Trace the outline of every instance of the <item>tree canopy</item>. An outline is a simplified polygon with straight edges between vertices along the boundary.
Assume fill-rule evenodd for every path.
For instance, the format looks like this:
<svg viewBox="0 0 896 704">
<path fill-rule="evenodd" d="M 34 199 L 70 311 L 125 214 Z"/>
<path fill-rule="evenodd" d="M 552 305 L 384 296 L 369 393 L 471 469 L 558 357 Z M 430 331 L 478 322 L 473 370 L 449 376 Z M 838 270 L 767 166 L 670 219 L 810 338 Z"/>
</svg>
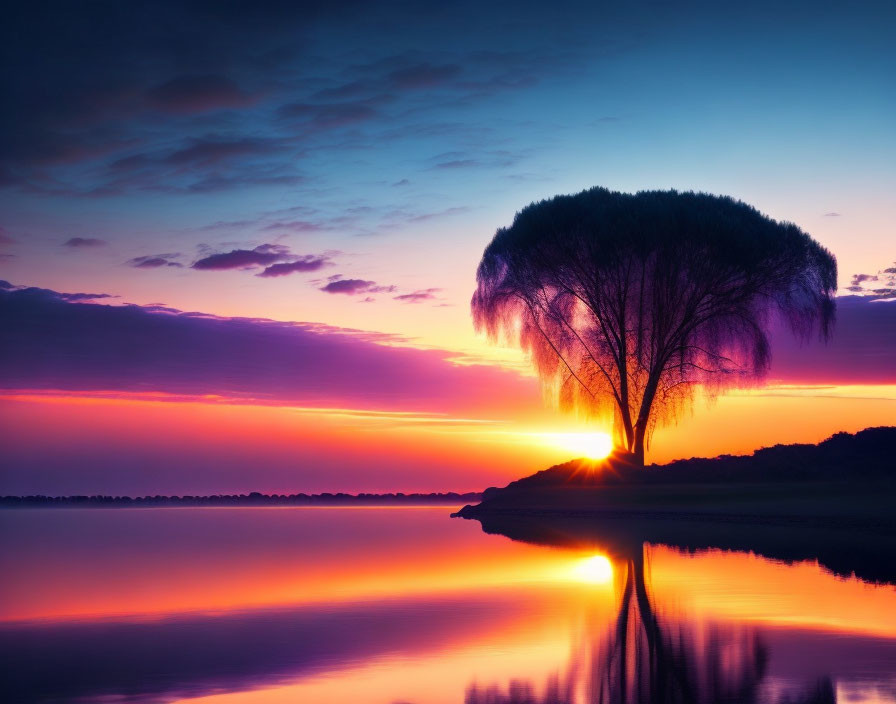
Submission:
<svg viewBox="0 0 896 704">
<path fill-rule="evenodd" d="M 594 187 L 575 195 L 561 196 L 531 204 L 518 213 L 510 227 L 499 229 L 485 250 L 477 272 L 477 288 L 472 300 L 473 324 L 492 339 L 509 338 L 529 354 L 548 391 L 565 407 L 593 412 L 612 411 L 617 438 L 643 464 L 645 446 L 656 424 L 671 421 L 701 388 L 707 395 L 763 377 L 770 363 L 769 326 L 775 317 L 804 339 L 816 332 L 824 339 L 830 334 L 835 312 L 836 261 L 832 254 L 794 224 L 776 221 L 732 198 L 692 192 L 650 191 L 628 194 Z"/>
</svg>

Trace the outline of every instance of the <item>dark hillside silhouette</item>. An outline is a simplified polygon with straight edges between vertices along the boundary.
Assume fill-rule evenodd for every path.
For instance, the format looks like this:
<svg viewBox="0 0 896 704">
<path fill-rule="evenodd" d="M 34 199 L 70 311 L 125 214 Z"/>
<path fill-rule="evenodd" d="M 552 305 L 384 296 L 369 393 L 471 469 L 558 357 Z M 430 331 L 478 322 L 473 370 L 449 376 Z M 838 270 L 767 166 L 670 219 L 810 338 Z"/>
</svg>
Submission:
<svg viewBox="0 0 896 704">
<path fill-rule="evenodd" d="M 831 480 L 891 479 L 896 483 L 896 427 L 867 428 L 854 434 L 840 432 L 818 444 L 803 444 L 777 445 L 760 449 L 749 455 L 723 455 L 713 458 L 696 458 L 677 460 L 664 465 L 652 464 L 641 471 L 627 453 L 617 453 L 599 466 L 589 460 L 572 460 L 510 483 L 506 489 L 559 485 L 660 484 L 747 482 L 773 482 Z M 487 499 L 490 489 L 483 494 Z"/>
<path fill-rule="evenodd" d="M 503 489 L 487 488 L 479 505 L 468 505 L 453 515 L 480 520 L 486 532 L 496 532 L 529 542 L 576 544 L 582 540 L 600 543 L 607 551 L 629 553 L 644 542 L 663 543 L 691 550 L 713 548 L 752 551 L 774 558 L 792 561 L 817 559 L 830 569 L 846 576 L 854 572 L 871 581 L 896 581 L 891 555 L 896 555 L 896 465 L 893 461 L 896 427 L 869 428 L 853 435 L 842 432 L 817 445 L 788 445 L 761 449 L 751 456 L 685 460 L 642 469 L 617 456 L 599 464 L 580 460 L 553 467 L 512 483 Z"/>
<path fill-rule="evenodd" d="M 556 466 L 515 482 L 502 489 L 487 489 L 480 504 L 466 506 L 454 515 L 479 520 L 485 532 L 501 534 L 524 542 L 567 547 L 589 546 L 611 555 L 624 557 L 636 553 L 645 542 L 664 544 L 691 551 L 713 548 L 746 551 L 789 562 L 815 560 L 833 572 L 846 576 L 854 574 L 870 582 L 896 582 L 896 568 L 891 556 L 896 555 L 896 468 L 891 457 L 896 441 L 896 427 L 869 428 L 853 435 L 840 432 L 818 445 L 783 445 L 761 449 L 751 456 L 685 460 L 640 470 L 618 458 L 598 466 L 598 472 L 589 472 L 585 460 Z"/>
</svg>

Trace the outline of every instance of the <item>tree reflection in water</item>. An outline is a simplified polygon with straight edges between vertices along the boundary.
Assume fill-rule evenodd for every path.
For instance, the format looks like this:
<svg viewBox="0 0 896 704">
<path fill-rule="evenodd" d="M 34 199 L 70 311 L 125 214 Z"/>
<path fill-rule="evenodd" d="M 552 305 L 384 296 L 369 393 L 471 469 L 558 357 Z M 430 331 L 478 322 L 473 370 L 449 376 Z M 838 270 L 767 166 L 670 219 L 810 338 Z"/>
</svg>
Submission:
<svg viewBox="0 0 896 704">
<path fill-rule="evenodd" d="M 702 627 L 679 620 L 666 622 L 656 613 L 650 593 L 649 568 L 641 548 L 620 562 L 625 565 L 625 575 L 615 622 L 608 632 L 587 637 L 576 648 L 564 674 L 554 676 L 541 686 L 529 681 L 514 680 L 507 687 L 470 685 L 465 696 L 465 704 L 755 704 L 767 702 L 775 704 L 825 704 L 837 701 L 834 688 L 829 678 L 815 683 L 797 694 L 776 692 L 765 680 L 767 653 L 760 637 L 753 630 L 738 628 Z"/>
</svg>

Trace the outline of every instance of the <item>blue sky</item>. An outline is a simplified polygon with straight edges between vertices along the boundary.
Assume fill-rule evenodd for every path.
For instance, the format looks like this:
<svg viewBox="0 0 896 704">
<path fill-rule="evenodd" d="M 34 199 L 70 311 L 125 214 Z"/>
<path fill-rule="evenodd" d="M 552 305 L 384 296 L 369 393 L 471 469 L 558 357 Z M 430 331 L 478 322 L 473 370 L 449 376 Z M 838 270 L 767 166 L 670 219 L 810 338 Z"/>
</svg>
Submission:
<svg viewBox="0 0 896 704">
<path fill-rule="evenodd" d="M 466 324 L 466 307 L 477 258 L 493 231 L 531 200 L 598 185 L 629 191 L 673 187 L 734 195 L 778 218 L 794 220 L 835 252 L 841 262 L 841 278 L 886 267 L 892 262 L 896 147 L 896 54 L 892 42 L 896 13 L 890 3 L 666 4 L 557 3 L 430 6 L 419 3 L 272 4 L 235 2 L 134 6 L 98 3 L 87 9 L 58 3 L 53 10 L 18 8 L 5 30 L 3 84 L 13 110 L 5 110 L 1 201 L 5 238 L 0 274 L 10 281 L 79 291 L 91 286 L 139 302 L 161 302 L 187 308 L 356 325 L 367 319 L 377 328 L 431 338 L 420 315 L 395 314 L 392 299 L 361 313 L 355 297 L 324 296 L 308 271 L 264 280 L 233 271 L 192 271 L 188 265 L 210 254 L 277 243 L 296 255 L 330 257 L 322 275 L 373 281 L 399 295 L 436 288 L 452 337 Z M 134 262 L 160 256 L 182 266 L 133 269 Z M 103 241 L 93 246 L 60 246 L 74 237 Z"/>
<path fill-rule="evenodd" d="M 420 366 L 453 394 L 454 379 L 506 374 L 499 369 L 457 371 L 449 362 L 495 360 L 522 369 L 520 353 L 491 347 L 474 334 L 468 309 L 478 260 L 496 230 L 532 201 L 599 185 L 625 191 L 674 188 L 732 195 L 779 219 L 793 221 L 838 256 L 842 291 L 861 273 L 860 290 L 896 286 L 896 201 L 896 7 L 891 3 L 642 3 L 564 2 L 538 3 L 284 2 L 203 0 L 199 2 L 22 4 L 7 10 L 0 32 L 0 84 L 6 103 L 0 115 L 0 278 L 5 298 L 59 303 L 70 323 L 79 302 L 143 304 L 137 319 L 157 321 L 172 308 L 217 316 L 299 321 L 315 336 L 349 335 L 356 351 L 368 344 L 422 348 Z M 19 449 L 25 492 L 31 471 L 45 471 L 48 492 L 82 446 L 101 455 L 110 427 L 148 425 L 99 410 L 83 416 L 91 431 L 68 432 L 82 419 L 80 400 L 58 425 L 58 458 L 42 457 L 25 431 Z M 140 367 L 139 379 L 86 375 L 74 351 L 26 347 L 11 355 L 33 373 L 36 360 L 59 360 L 78 393 L 152 387 L 159 371 L 184 361 L 178 351 L 158 357 L 159 368 Z M 876 354 L 892 343 L 892 315 L 870 331 L 851 312 L 863 306 L 843 303 L 843 329 L 854 335 L 823 351 L 825 380 L 851 384 L 862 344 Z M 282 412 L 284 445 L 268 487 L 301 480 L 321 488 L 339 486 L 338 473 L 357 464 L 335 440 L 320 451 L 336 471 L 335 479 L 308 460 L 298 479 L 290 413 Z M 798 437 L 812 442 L 835 430 L 881 423 L 893 414 L 891 396 L 854 408 L 856 392 Z M 382 451 L 359 445 L 358 452 L 385 474 L 377 487 L 412 486 L 421 460 L 416 454 L 394 475 L 393 443 Z M 422 408 L 406 351 L 394 350 L 395 375 L 372 380 L 400 387 L 407 411 L 459 412 L 455 407 Z M 555 458 L 534 454 L 511 433 L 501 460 L 508 476 L 519 474 L 521 457 L 537 470 Z M 531 407 L 514 401 L 512 410 L 547 423 L 533 379 L 514 377 L 505 396 L 531 393 Z M 15 423 L 31 424 L 24 405 L 34 403 L 35 428 L 50 427 L 54 411 L 42 400 L 12 401 L 5 412 Z M 783 406 L 778 398 L 736 417 L 714 416 L 723 427 L 750 427 Z M 89 490 L 112 490 L 121 458 L 91 456 L 82 468 L 109 466 Z M 799 349 L 782 351 L 779 378 L 804 381 L 805 353 Z M 238 381 L 279 384 L 269 365 L 250 355 Z M 279 360 L 299 387 L 311 369 L 308 350 Z M 769 420 L 767 433 L 703 452 L 738 451 L 781 440 Z M 482 465 L 480 436 L 471 430 L 461 457 L 472 478 Z M 715 437 L 697 421 L 663 457 L 693 452 L 689 439 Z M 207 488 L 223 486 L 214 475 L 224 453 L 209 436 Z M 82 351 L 112 334 L 105 323 L 75 336 Z M 468 382 L 483 398 L 464 412 L 476 421 L 486 412 L 489 384 Z M 166 428 L 120 449 L 127 457 L 157 445 Z M 42 316 L 4 311 L 26 333 L 33 333 Z M 246 458 L 266 449 L 267 438 L 262 430 L 244 441 Z M 451 459 L 428 486 L 447 487 L 459 460 Z M 159 412 L 175 437 L 187 413 Z M 884 356 L 878 381 L 892 385 L 893 367 Z M 116 313 L 90 305 L 85 314 L 100 321 Z M 53 379 L 27 377 L 29 386 L 45 390 Z M 196 438 L 216 424 L 183 430 Z M 138 481 L 152 485 L 152 461 Z M 211 373 L 202 363 L 180 375 Z M 235 380 L 225 358 L 220 378 Z M 182 451 L 173 441 L 166 465 Z M 0 382 L 19 389 L 12 373 Z M 103 383 L 85 390 L 88 377 Z M 423 458 L 432 448 L 419 440 Z"/>
</svg>

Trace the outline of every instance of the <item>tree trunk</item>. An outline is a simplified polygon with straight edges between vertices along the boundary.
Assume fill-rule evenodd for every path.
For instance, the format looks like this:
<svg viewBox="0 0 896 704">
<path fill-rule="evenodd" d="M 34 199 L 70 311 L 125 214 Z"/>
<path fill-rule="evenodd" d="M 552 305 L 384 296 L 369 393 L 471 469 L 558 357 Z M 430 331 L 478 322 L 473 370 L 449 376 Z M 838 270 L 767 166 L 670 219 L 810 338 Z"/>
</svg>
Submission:
<svg viewBox="0 0 896 704">
<path fill-rule="evenodd" d="M 647 428 L 654 398 L 657 390 L 661 374 L 662 363 L 652 371 L 647 383 L 636 422 L 634 426 L 634 446 L 632 450 L 636 460 L 637 464 L 643 467 L 645 463 L 645 441 Z"/>
<path fill-rule="evenodd" d="M 631 451 L 635 456 L 635 460 L 638 465 L 642 467 L 645 465 L 645 439 L 647 423 L 639 420 L 634 429 L 634 441 Z"/>
<path fill-rule="evenodd" d="M 623 430 L 625 438 L 626 448 L 629 452 L 632 452 L 634 447 L 635 437 L 634 429 L 631 422 L 630 417 L 625 413 L 622 417 Z"/>
</svg>

